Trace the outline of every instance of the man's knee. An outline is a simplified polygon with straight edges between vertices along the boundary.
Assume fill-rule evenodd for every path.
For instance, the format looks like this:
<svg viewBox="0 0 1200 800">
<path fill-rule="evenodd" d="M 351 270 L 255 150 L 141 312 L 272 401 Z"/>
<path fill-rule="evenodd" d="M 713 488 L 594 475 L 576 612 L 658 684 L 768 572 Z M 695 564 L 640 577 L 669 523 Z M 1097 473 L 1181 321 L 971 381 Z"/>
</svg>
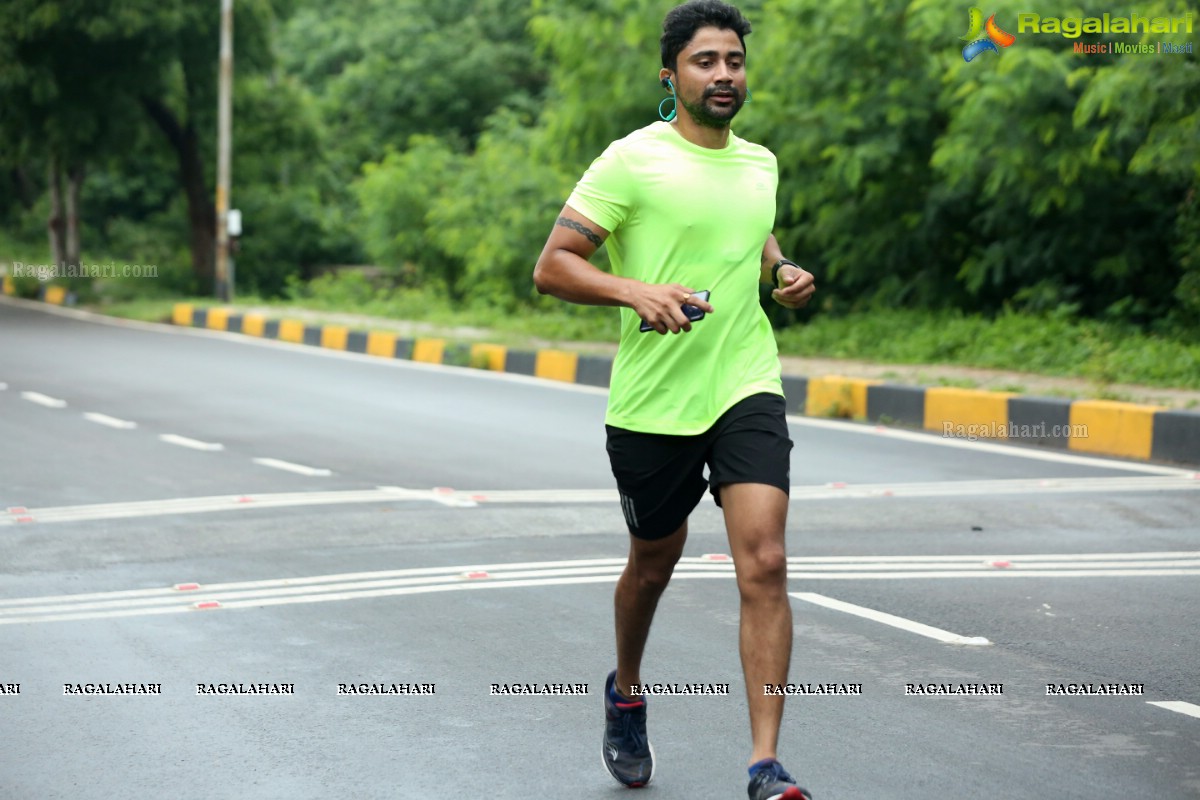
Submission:
<svg viewBox="0 0 1200 800">
<path fill-rule="evenodd" d="M 786 585 L 787 571 L 787 558 L 785 546 L 782 542 L 769 541 L 752 548 L 739 559 L 736 565 L 739 585 L 744 592 L 768 590 L 776 590 Z"/>
<path fill-rule="evenodd" d="M 640 591 L 656 591 L 660 592 L 666 588 L 673 574 L 674 562 L 669 563 L 639 564 L 633 571 L 633 575 Z"/>
<path fill-rule="evenodd" d="M 658 541 L 634 540 L 629 560 L 629 570 L 636 581 L 640 589 L 661 591 L 669 583 L 674 569 L 682 554 L 686 535 L 686 524 L 670 536 Z"/>
</svg>

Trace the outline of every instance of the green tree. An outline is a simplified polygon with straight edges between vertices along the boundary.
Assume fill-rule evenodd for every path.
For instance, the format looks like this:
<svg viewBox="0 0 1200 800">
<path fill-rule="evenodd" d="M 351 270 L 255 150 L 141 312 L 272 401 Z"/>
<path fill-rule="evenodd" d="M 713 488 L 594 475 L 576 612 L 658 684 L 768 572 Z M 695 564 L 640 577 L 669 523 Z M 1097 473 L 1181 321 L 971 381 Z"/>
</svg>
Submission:
<svg viewBox="0 0 1200 800">
<path fill-rule="evenodd" d="M 304 4 L 282 29 L 280 50 L 285 68 L 302 78 L 321 101 L 322 115 L 338 145 L 339 168 L 355 172 L 362 163 L 381 159 L 389 148 L 402 148 L 415 133 L 460 139 L 470 146 L 483 130 L 488 115 L 504 105 L 527 106 L 543 87 L 543 68 L 524 34 L 528 14 L 524 5 L 498 0 L 445 0 L 433 4 L 416 0 L 355 0 L 332 7 L 327 3 Z"/>
<path fill-rule="evenodd" d="M 45 164 L 49 200 L 48 228 L 52 261 L 78 264 L 80 257 L 79 211 L 81 194 L 88 165 L 116 151 L 130 134 L 136 112 L 136 93 L 130 89 L 154 69 L 145 47 L 152 21 L 146 10 L 150 4 L 132 2 L 116 13 L 80 0 L 5 0 L 0 6 L 0 138 L 6 142 L 3 164 L 15 171 L 16 183 L 26 193 L 29 206 L 28 164 Z"/>
<path fill-rule="evenodd" d="M 354 186 L 360 205 L 363 242 L 367 255 L 378 264 L 389 268 L 398 281 L 406 285 L 431 284 L 455 293 L 462 270 L 462 262 L 441 251 L 436 242 L 431 213 L 439 198 L 454 184 L 463 168 L 465 156 L 437 138 L 419 135 L 413 137 L 406 152 L 392 151 L 380 162 L 364 164 L 362 178 Z M 470 224 L 465 219 L 457 225 Z"/>
</svg>

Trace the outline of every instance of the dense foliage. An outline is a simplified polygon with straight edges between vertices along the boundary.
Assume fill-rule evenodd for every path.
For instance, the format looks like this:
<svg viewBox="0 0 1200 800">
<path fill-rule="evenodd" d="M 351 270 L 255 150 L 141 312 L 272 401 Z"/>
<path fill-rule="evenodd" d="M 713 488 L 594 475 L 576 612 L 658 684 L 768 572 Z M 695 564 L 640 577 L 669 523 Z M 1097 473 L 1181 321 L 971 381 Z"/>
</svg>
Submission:
<svg viewBox="0 0 1200 800">
<path fill-rule="evenodd" d="M 1195 34 L 1018 34 L 1015 45 L 965 62 L 961 54 L 967 9 L 930 0 L 751 0 L 741 5 L 756 26 L 747 43 L 752 100 L 734 127 L 778 154 L 781 174 L 777 233 L 786 252 L 818 274 L 821 312 L 836 314 L 892 306 L 999 314 L 1012 310 L 1100 319 L 1186 337 L 1200 330 L 1200 68 L 1196 54 L 1079 54 L 1074 42 L 1195 42 Z M 528 275 L 572 182 L 609 141 L 656 119 L 659 24 L 670 3 L 641 0 L 410 0 L 238 0 L 233 205 L 244 210 L 245 232 L 237 262 L 239 290 L 278 294 L 322 265 L 378 264 L 394 285 L 420 287 L 458 304 L 516 309 L 538 304 Z M 217 3 L 127 1 L 121 13 L 95 13 L 87 0 L 0 0 L 0 221 L 27 241 L 45 236 L 49 164 L 85 165 L 80 212 L 84 250 L 157 260 L 178 290 L 206 290 L 209 276 L 196 256 L 195 227 L 205 221 L 183 185 L 186 161 L 161 112 L 193 134 L 207 198 L 213 194 Z M 1194 2 L 1151 0 L 1136 9 L 1145 17 L 1200 17 Z M 1019 6 L 1003 1 L 986 10 L 1014 34 Z M 1118 13 L 1111 5 L 1085 0 L 1070 15 Z"/>
</svg>

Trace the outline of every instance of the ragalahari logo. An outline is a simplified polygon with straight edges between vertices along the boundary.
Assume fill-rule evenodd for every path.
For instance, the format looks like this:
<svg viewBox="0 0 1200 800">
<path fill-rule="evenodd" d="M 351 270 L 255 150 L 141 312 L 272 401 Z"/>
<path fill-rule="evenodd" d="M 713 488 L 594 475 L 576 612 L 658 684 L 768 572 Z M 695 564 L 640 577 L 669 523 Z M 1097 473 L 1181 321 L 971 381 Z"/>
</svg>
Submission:
<svg viewBox="0 0 1200 800">
<path fill-rule="evenodd" d="M 996 23 L 994 14 L 987 18 L 985 24 L 982 11 L 976 7 L 971 7 L 969 11 L 969 31 L 961 39 L 968 42 L 962 52 L 965 61 L 969 62 L 982 53 L 991 50 L 999 55 L 999 47 L 1007 48 L 1015 42 L 1015 36 L 1000 29 Z"/>
</svg>

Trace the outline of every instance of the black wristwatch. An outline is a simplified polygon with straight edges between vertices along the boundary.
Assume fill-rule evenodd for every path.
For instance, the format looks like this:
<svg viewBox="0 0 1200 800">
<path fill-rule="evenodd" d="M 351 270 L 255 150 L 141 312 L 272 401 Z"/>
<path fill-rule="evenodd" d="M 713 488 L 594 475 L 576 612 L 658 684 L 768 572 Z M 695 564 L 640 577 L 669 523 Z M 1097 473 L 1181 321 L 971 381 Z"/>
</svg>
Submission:
<svg viewBox="0 0 1200 800">
<path fill-rule="evenodd" d="M 803 269 L 797 263 L 785 258 L 781 258 L 773 265 L 771 273 L 772 284 L 777 288 L 779 288 L 778 281 L 778 273 L 781 267 L 785 265 L 793 266 L 799 269 Z"/>
</svg>

